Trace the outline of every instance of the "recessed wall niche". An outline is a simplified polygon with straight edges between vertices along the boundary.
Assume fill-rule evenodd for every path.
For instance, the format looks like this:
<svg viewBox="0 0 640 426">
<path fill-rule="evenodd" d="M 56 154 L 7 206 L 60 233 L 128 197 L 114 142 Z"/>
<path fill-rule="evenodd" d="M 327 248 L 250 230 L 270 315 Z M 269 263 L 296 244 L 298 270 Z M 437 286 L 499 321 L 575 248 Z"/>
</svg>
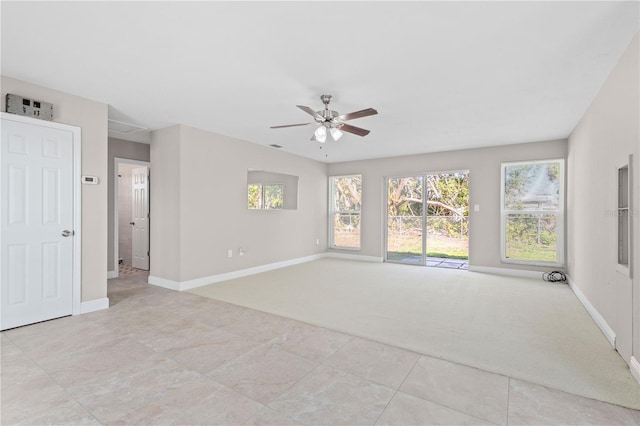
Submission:
<svg viewBox="0 0 640 426">
<path fill-rule="evenodd" d="M 297 209 L 298 197 L 298 176 L 291 175 L 262 170 L 249 169 L 247 173 L 247 207 L 251 210 L 293 210 Z"/>
</svg>

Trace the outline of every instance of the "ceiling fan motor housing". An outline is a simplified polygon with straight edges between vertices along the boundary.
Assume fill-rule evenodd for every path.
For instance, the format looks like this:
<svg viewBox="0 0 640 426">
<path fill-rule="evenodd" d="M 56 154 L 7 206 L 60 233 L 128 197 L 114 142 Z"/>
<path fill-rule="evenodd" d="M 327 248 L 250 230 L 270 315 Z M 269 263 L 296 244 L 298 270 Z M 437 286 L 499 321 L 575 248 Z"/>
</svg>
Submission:
<svg viewBox="0 0 640 426">
<path fill-rule="evenodd" d="M 316 121 L 321 124 L 328 128 L 337 127 L 343 124 L 338 118 L 340 114 L 336 111 L 327 109 L 323 110 L 317 111 L 318 115 L 324 118 L 323 120 L 316 117 Z"/>
</svg>

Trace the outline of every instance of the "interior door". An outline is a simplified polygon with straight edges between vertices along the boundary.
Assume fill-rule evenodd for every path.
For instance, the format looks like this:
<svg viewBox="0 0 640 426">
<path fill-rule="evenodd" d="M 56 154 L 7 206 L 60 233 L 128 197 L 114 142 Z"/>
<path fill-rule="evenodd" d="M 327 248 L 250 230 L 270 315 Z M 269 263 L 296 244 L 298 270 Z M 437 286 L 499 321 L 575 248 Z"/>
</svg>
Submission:
<svg viewBox="0 0 640 426">
<path fill-rule="evenodd" d="M 73 314 L 73 210 L 73 133 L 69 131 L 3 119 L 2 124 L 2 147 L 0 152 L 1 186 L 1 241 L 0 246 L 1 268 L 1 300 L 0 329 L 6 329 Z"/>
<path fill-rule="evenodd" d="M 133 226 L 132 251 L 133 253 L 132 266 L 139 269 L 149 270 L 149 195 L 148 167 L 141 167 L 132 169 L 132 178 L 133 204 L 132 208 L 133 216 L 132 220 Z"/>
</svg>

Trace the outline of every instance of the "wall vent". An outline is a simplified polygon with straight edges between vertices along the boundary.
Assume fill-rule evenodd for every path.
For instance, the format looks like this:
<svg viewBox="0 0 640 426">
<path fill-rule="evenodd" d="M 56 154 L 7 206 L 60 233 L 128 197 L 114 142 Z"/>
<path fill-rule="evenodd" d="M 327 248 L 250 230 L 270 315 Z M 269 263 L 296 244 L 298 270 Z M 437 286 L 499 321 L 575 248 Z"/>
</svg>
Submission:
<svg viewBox="0 0 640 426">
<path fill-rule="evenodd" d="M 143 127 L 110 119 L 108 121 L 108 130 L 112 132 L 123 134 L 128 134 L 140 131 L 145 131 L 149 129 Z"/>
</svg>

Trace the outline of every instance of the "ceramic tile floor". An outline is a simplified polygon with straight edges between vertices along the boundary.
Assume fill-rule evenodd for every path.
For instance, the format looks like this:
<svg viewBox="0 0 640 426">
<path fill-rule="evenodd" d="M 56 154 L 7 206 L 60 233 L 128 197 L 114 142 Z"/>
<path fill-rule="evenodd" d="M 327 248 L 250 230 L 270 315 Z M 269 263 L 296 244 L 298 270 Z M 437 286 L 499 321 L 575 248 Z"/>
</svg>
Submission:
<svg viewBox="0 0 640 426">
<path fill-rule="evenodd" d="M 145 284 L 146 277 L 135 276 L 109 280 L 110 309 L 79 316 L 63 318 L 1 333 L 1 424 L 273 424 L 424 425 L 433 424 L 542 425 L 565 424 L 627 425 L 640 426 L 640 412 L 576 396 L 522 381 L 256 311 L 185 293 L 178 293 Z"/>
</svg>

